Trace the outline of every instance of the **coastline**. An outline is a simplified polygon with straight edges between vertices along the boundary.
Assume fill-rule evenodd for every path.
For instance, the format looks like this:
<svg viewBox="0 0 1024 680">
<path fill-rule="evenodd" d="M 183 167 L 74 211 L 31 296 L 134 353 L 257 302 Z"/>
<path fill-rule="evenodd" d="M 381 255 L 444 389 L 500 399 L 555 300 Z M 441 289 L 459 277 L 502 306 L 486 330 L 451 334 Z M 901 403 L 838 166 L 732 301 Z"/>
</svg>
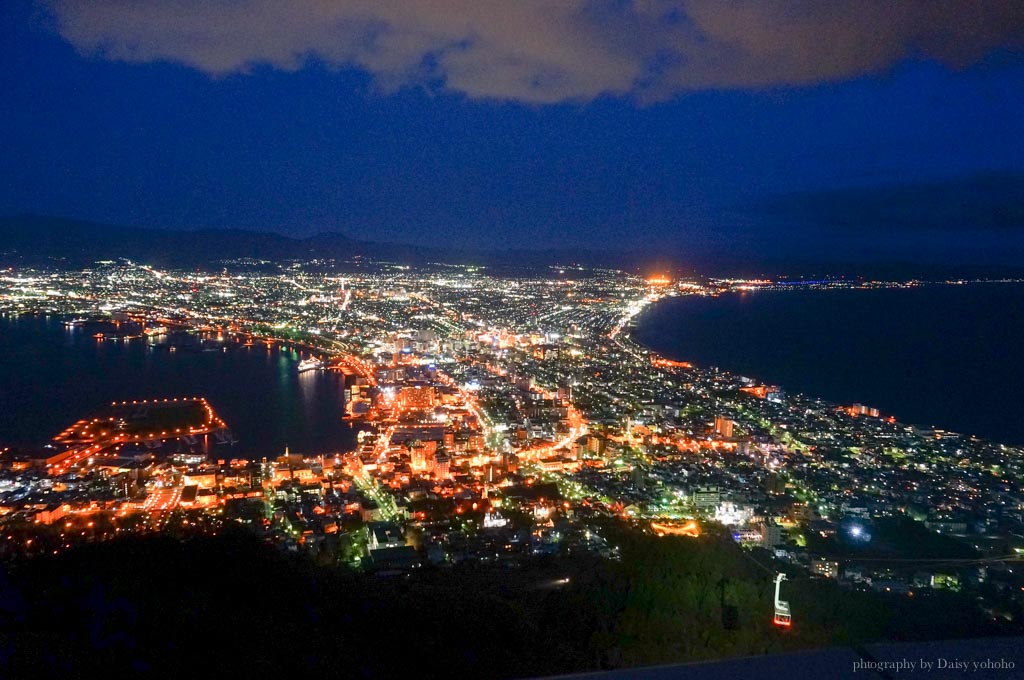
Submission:
<svg viewBox="0 0 1024 680">
<path fill-rule="evenodd" d="M 345 400 L 341 383 L 327 377 L 335 371 L 300 378 L 294 367 L 298 357 L 311 351 L 326 357 L 327 352 L 289 340 L 267 344 L 252 335 L 254 347 L 244 345 L 249 333 L 224 333 L 225 344 L 233 345 L 228 352 L 151 352 L 140 338 L 127 342 L 94 342 L 91 337 L 68 338 L 62 322 L 70 316 L 31 313 L 3 315 L 0 322 L 27 324 L 6 343 L 15 356 L 8 375 L 7 395 L 13 403 L 32 403 L 40 414 L 28 424 L 2 418 L 5 442 L 17 448 L 38 448 L 72 422 L 113 401 L 195 395 L 207 396 L 233 433 L 239 436 L 242 449 L 268 455 L 290 445 L 292 449 L 347 449 L 361 424 L 343 419 Z M 94 389 L 85 389 L 59 368 L 68 362 L 86 362 L 88 374 L 95 376 Z M 218 330 L 177 323 L 174 331 L 199 331 L 201 335 L 216 334 Z M 66 409 L 66 417 L 55 415 Z"/>
<path fill-rule="evenodd" d="M 792 307 L 789 302 L 804 298 L 810 300 L 820 307 L 825 299 L 831 307 L 836 300 L 817 296 L 832 293 L 867 293 L 875 296 L 887 296 L 887 291 L 908 291 L 928 295 L 928 291 L 940 291 L 940 295 L 963 291 L 984 300 L 995 290 L 997 297 L 1009 297 L 1015 300 L 1015 293 L 1024 286 L 1016 281 L 972 282 L 965 284 L 923 283 L 911 287 L 873 288 L 843 288 L 813 289 L 809 287 L 742 291 L 733 290 L 716 296 L 686 295 L 674 295 L 666 296 L 647 306 L 625 326 L 619 338 L 651 356 L 692 364 L 698 370 L 717 369 L 724 374 L 753 379 L 756 383 L 775 385 L 795 395 L 835 406 L 863 403 L 880 408 L 884 415 L 894 415 L 899 423 L 921 430 L 943 430 L 1011 446 L 1020 446 L 1024 441 L 1024 436 L 1014 434 L 1011 426 L 1006 428 L 1007 435 L 998 434 L 998 428 L 974 427 L 965 423 L 970 412 L 963 410 L 957 414 L 965 416 L 959 419 L 942 418 L 941 412 L 950 410 L 947 401 L 969 390 L 970 384 L 957 390 L 952 387 L 941 390 L 923 380 L 919 390 L 912 390 L 909 386 L 899 385 L 909 397 L 902 406 L 880 398 L 876 401 L 863 395 L 871 393 L 869 382 L 873 372 L 866 370 L 856 374 L 857 380 L 850 380 L 849 375 L 843 374 L 824 390 L 807 389 L 799 380 L 779 378 L 778 373 L 795 373 L 804 369 L 808 374 L 829 373 L 828 366 L 845 362 L 848 356 L 839 352 L 827 362 L 818 357 L 803 369 L 798 361 L 784 362 L 776 360 L 775 366 L 767 359 L 761 367 L 751 367 L 751 355 L 756 354 L 759 347 L 771 342 L 784 343 L 784 339 L 767 338 L 761 343 L 748 339 L 731 343 L 728 350 L 721 349 L 721 343 L 711 346 L 707 335 L 728 335 L 720 330 L 722 326 L 731 327 L 740 321 L 736 319 L 729 319 L 729 313 L 741 309 L 743 313 L 758 320 L 769 312 L 756 309 L 761 302 L 770 302 L 771 308 L 779 307 L 776 301 L 785 300 L 784 310 Z M 679 332 L 675 327 L 684 328 L 689 337 L 697 337 L 695 351 L 685 352 L 671 345 L 671 341 L 654 341 L 651 336 L 655 333 L 667 338 Z M 958 378 L 969 373 L 962 365 L 951 358 L 950 365 L 935 364 L 931 382 L 943 386 L 942 381 L 959 368 Z M 1012 396 L 1004 390 L 1001 400 L 994 399 L 983 382 L 973 393 L 981 392 L 1005 410 L 1000 411 L 1009 424 Z M 959 347 L 969 345 L 968 341 L 992 344 L 988 336 L 956 338 L 954 333 L 947 333 L 936 340 Z M 875 371 L 875 392 L 884 396 L 893 378 L 880 369 Z M 732 353 L 748 361 L 747 367 L 725 360 L 707 361 L 707 353 L 724 356 Z M 1024 369 L 1024 363 L 1013 363 L 1008 356 L 1008 374 L 1013 375 Z M 710 317 L 709 324 L 716 326 L 714 330 L 692 330 Z M 774 359 L 781 354 L 762 350 L 760 358 Z M 887 351 L 900 345 L 900 338 L 895 338 L 885 347 Z M 937 402 L 934 416 L 927 415 L 933 396 Z M 835 304 L 837 316 L 842 316 L 844 302 Z M 981 288 L 982 282 L 994 286 L 998 283 L 1008 288 Z M 994 407 L 983 413 L 994 418 L 997 411 Z M 877 354 L 872 356 L 873 361 L 885 363 Z M 839 393 L 845 389 L 850 396 L 845 398 Z M 757 293 L 773 293 L 777 295 L 754 295 Z M 1024 324 L 1016 332 L 1024 333 Z M 685 310 L 679 308 L 689 305 L 693 307 Z M 928 391 L 938 391 L 937 397 Z M 850 341 L 849 345 L 856 346 L 856 341 Z M 840 375 L 842 368 L 833 371 Z M 809 382 L 823 383 L 821 379 Z M 950 378 L 949 384 L 957 384 Z M 851 297 L 846 300 L 860 301 Z"/>
</svg>

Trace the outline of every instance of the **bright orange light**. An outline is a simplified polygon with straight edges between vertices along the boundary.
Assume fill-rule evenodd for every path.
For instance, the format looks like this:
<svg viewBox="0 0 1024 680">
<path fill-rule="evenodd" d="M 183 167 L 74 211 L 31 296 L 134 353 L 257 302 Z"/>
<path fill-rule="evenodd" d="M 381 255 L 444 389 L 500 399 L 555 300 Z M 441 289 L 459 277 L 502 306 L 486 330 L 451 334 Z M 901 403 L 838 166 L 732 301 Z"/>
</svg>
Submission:
<svg viewBox="0 0 1024 680">
<path fill-rule="evenodd" d="M 659 367 L 692 368 L 692 364 L 688 362 L 670 360 L 658 357 L 660 358 L 652 358 L 652 364 Z"/>
<path fill-rule="evenodd" d="M 695 538 L 700 536 L 700 528 L 698 522 L 691 520 L 682 525 L 673 523 L 652 522 L 651 525 L 659 536 L 667 535 L 686 536 Z"/>
<path fill-rule="evenodd" d="M 741 387 L 740 391 L 757 397 L 761 399 L 766 399 L 769 390 L 767 386 L 750 386 L 746 387 Z"/>
</svg>

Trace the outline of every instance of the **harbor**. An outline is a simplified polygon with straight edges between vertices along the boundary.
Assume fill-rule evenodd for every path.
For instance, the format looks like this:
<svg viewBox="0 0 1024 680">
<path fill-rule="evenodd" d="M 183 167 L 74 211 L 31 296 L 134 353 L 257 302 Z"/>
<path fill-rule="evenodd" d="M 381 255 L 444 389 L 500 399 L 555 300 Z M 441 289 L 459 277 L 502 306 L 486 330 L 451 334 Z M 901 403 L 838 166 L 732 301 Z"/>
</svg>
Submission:
<svg viewBox="0 0 1024 680">
<path fill-rule="evenodd" d="M 206 330 L 191 332 L 164 323 L 146 324 L 147 328 L 165 326 L 168 332 L 149 335 L 128 323 L 102 325 L 85 319 L 66 325 L 63 318 L 25 315 L 0 317 L 0 351 L 10 358 L 3 377 L 5 388 L 0 395 L 0 432 L 5 433 L 0 448 L 9 447 L 32 456 L 55 450 L 43 448 L 78 419 L 99 417 L 115 402 L 203 397 L 237 440 L 229 457 L 256 459 L 279 454 L 286 446 L 301 452 L 334 452 L 354 449 L 357 425 L 345 419 L 352 396 L 362 389 L 357 371 L 336 361 L 326 362 L 323 369 L 298 372 L 298 363 L 311 356 L 324 357 L 325 352 L 280 341 L 265 341 L 244 334 Z M 88 386 L 65 369 L 72 364 L 91 379 Z M 176 450 L 179 446 L 154 437 L 149 446 Z M 217 429 L 206 437 L 210 445 L 219 445 Z M 187 452 L 189 442 L 182 440 L 180 447 Z M 96 332 L 104 333 L 103 340 L 93 337 Z"/>
</svg>

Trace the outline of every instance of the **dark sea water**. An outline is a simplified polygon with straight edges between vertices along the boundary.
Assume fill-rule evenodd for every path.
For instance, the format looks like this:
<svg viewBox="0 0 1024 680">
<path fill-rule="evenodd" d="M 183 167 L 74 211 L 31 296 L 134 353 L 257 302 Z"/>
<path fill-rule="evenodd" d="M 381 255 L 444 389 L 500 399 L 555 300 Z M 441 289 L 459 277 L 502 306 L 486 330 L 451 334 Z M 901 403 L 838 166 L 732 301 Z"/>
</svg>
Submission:
<svg viewBox="0 0 1024 680">
<path fill-rule="evenodd" d="M 723 369 L 838 403 L 864 403 L 906 422 L 978 435 L 1003 443 L 1024 444 L 1024 285 L 984 283 L 958 286 L 928 286 L 910 289 L 762 292 L 730 294 L 716 298 L 689 297 L 664 299 L 641 317 L 633 336 L 638 342 L 670 358 Z"/>
<path fill-rule="evenodd" d="M 0 445 L 32 446 L 41 444 L 78 419 L 93 414 L 114 400 L 204 396 L 238 440 L 230 455 L 248 459 L 277 455 L 288 445 L 292 452 L 316 454 L 354 448 L 356 432 L 342 418 L 344 411 L 344 378 L 339 373 L 323 371 L 296 372 L 299 352 L 257 344 L 250 347 L 228 342 L 226 351 L 200 351 L 193 336 L 181 339 L 194 344 L 171 352 L 168 347 L 150 348 L 146 340 L 98 341 L 91 336 L 95 329 L 66 329 L 60 318 L 0 317 Z"/>
</svg>

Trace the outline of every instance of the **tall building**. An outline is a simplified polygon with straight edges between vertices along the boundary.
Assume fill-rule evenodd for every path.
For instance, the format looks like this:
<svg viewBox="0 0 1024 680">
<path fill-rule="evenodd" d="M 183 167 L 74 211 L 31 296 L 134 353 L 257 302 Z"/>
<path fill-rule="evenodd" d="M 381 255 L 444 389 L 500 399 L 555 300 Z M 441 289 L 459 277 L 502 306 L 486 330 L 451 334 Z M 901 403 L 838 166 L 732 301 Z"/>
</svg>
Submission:
<svg viewBox="0 0 1024 680">
<path fill-rule="evenodd" d="M 767 549 L 770 549 L 783 543 L 782 532 L 782 528 L 778 525 L 766 522 L 756 525 L 761 533 L 761 546 Z"/>
<path fill-rule="evenodd" d="M 720 415 L 715 417 L 715 432 L 723 438 L 731 438 L 733 435 L 733 421 L 725 416 Z"/>
<path fill-rule="evenodd" d="M 434 473 L 435 478 L 439 480 L 449 479 L 450 475 L 450 459 L 448 455 L 442 453 L 436 456 L 435 460 Z"/>
<path fill-rule="evenodd" d="M 415 471 L 430 471 L 436 465 L 435 453 L 437 449 L 437 441 L 429 441 L 411 440 L 408 445 L 410 450 L 410 466 Z"/>
</svg>

